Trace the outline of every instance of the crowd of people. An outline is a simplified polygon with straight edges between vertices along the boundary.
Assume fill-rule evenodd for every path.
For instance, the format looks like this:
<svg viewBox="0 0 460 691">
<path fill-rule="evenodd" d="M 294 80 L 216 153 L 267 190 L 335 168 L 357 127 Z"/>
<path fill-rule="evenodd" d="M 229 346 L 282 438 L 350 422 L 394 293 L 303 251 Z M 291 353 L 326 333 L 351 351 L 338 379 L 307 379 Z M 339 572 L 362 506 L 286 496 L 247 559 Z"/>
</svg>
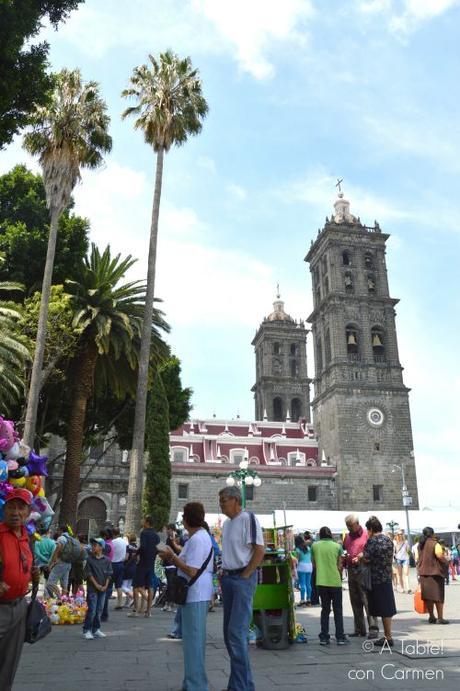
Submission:
<svg viewBox="0 0 460 691">
<path fill-rule="evenodd" d="M 207 614 L 214 609 L 217 580 L 223 607 L 223 636 L 230 660 L 230 673 L 226 691 L 255 691 L 248 652 L 248 639 L 258 568 L 264 558 L 265 548 L 262 530 L 254 514 L 243 509 L 239 487 L 227 487 L 219 492 L 220 507 L 226 517 L 219 545 L 205 521 L 205 509 L 200 502 L 189 502 L 184 506 L 183 519 L 184 532 L 180 537 L 173 523 L 165 527 L 166 540 L 162 543 L 150 517 L 144 517 L 139 539 L 133 534 L 122 537 L 118 528 L 106 528 L 88 541 L 84 534 L 77 537 L 64 525 L 51 537 L 47 531 L 32 546 L 25 527 L 31 510 L 32 496 L 28 490 L 14 488 L 6 498 L 3 520 L 0 524 L 0 688 L 5 691 L 11 688 L 22 650 L 27 609 L 25 597 L 31 580 L 36 583 L 43 577 L 45 597 L 76 595 L 86 583 L 87 609 L 82 633 L 86 640 L 105 638 L 101 624 L 108 619 L 113 595 L 115 611 L 127 608 L 129 617 L 150 617 L 155 596 L 162 581 L 161 599 L 164 610 L 175 611 L 174 627 L 168 637 L 182 639 L 184 663 L 183 691 L 208 691 L 205 659 Z M 324 647 L 330 645 L 329 619 L 333 610 L 336 645 L 346 645 L 352 637 L 370 637 L 375 646 L 393 646 L 392 621 L 396 611 L 394 589 L 410 594 L 409 561 L 415 557 L 422 598 L 426 605 L 430 624 L 449 624 L 444 617 L 444 590 L 449 578 L 456 578 L 459 570 L 457 546 L 450 550 L 437 539 L 432 528 L 425 528 L 413 551 L 402 531 L 395 535 L 385 533 L 378 518 L 371 515 L 363 528 L 356 513 L 345 518 L 346 534 L 336 540 L 328 527 L 324 525 L 315 536 L 307 531 L 295 537 L 295 547 L 292 553 L 293 577 L 300 592 L 299 608 L 321 604 L 319 643 Z M 355 630 L 347 634 L 344 629 L 342 593 L 346 574 Z M 379 619 L 383 623 L 380 636 Z"/>
</svg>

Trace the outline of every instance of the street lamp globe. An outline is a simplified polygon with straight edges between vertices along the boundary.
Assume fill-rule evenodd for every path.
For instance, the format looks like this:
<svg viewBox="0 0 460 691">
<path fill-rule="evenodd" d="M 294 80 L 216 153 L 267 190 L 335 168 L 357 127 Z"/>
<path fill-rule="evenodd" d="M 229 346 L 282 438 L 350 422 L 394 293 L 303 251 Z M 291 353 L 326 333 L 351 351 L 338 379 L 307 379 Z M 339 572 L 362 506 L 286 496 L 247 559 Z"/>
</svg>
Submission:
<svg viewBox="0 0 460 691">
<path fill-rule="evenodd" d="M 244 480 L 245 484 L 248 485 L 248 486 L 253 484 L 254 482 L 254 478 L 252 476 L 248 475 Z"/>
<path fill-rule="evenodd" d="M 248 467 L 248 460 L 244 459 L 239 463 L 240 470 L 246 470 Z"/>
<path fill-rule="evenodd" d="M 255 477 L 253 483 L 255 487 L 259 487 L 261 485 L 262 481 L 260 478 L 261 477 Z"/>
<path fill-rule="evenodd" d="M 230 477 L 227 477 L 226 482 L 227 486 L 229 486 L 230 487 L 235 485 L 235 480 L 232 476 L 228 476 Z"/>
</svg>

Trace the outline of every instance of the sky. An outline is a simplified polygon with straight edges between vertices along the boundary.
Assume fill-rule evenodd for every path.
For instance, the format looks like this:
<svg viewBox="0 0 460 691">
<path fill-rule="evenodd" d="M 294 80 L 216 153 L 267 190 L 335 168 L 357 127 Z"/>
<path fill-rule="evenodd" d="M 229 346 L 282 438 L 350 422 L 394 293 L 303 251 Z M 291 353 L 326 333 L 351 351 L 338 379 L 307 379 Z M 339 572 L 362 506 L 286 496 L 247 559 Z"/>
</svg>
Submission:
<svg viewBox="0 0 460 691">
<path fill-rule="evenodd" d="M 460 169 L 459 29 L 460 0 L 169 0 L 87 0 L 57 32 L 45 26 L 40 36 L 49 41 L 51 69 L 80 67 L 84 79 L 97 81 L 108 104 L 114 147 L 100 171 L 84 173 L 75 194 L 76 212 L 90 219 L 92 242 L 138 258 L 134 274 L 141 279 L 145 276 L 155 165 L 155 155 L 129 121 L 121 121 L 120 113 L 129 104 L 120 97 L 135 66 L 169 48 L 182 56 L 189 55 L 200 72 L 210 110 L 201 134 L 166 155 L 160 223 L 156 291 L 172 329 L 169 341 L 182 362 L 184 385 L 193 387 L 193 418 L 254 418 L 254 405 L 250 389 L 255 380 L 255 361 L 251 340 L 262 319 L 271 312 L 278 281 L 288 313 L 304 320 L 312 309 L 310 273 L 304 259 L 312 239 L 332 211 L 339 176 L 353 213 L 369 226 L 376 219 L 391 237 L 386 248 L 390 293 L 401 300 L 396 309 L 400 356 L 410 400 L 421 507 L 460 507 L 459 480 L 460 375 L 456 356 L 459 340 L 459 292 L 460 222 L 458 180 Z M 0 173 L 22 161 L 37 171 L 37 164 L 22 151 L 20 137 L 0 155 Z M 314 376 L 313 352 L 309 346 L 309 375 Z"/>
</svg>

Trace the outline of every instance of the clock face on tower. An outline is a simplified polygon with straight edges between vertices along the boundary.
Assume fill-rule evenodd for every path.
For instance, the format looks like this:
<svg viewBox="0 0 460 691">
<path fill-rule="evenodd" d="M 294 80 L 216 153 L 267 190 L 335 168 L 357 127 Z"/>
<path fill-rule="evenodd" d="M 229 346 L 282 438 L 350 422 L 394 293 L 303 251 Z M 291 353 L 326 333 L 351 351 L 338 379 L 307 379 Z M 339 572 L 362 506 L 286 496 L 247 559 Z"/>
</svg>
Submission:
<svg viewBox="0 0 460 691">
<path fill-rule="evenodd" d="M 367 413 L 367 419 L 370 424 L 375 427 L 378 427 L 382 425 L 384 421 L 384 415 L 382 411 L 378 408 L 370 408 Z"/>
</svg>

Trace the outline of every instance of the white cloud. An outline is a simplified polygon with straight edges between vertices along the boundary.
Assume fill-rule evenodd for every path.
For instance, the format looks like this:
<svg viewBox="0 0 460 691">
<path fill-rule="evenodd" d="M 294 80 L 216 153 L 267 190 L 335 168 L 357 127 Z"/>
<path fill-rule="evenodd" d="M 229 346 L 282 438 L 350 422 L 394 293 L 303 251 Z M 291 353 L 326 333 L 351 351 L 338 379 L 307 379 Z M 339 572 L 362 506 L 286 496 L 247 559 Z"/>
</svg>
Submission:
<svg viewBox="0 0 460 691">
<path fill-rule="evenodd" d="M 197 54 L 210 53 L 231 53 L 243 71 L 247 72 L 257 79 L 264 79 L 273 75 L 274 68 L 268 56 L 276 42 L 304 44 L 307 36 L 300 26 L 315 13 L 311 0 L 238 0 L 172 0 L 154 3 L 149 0 L 140 0 L 124 6 L 122 22 L 114 9 L 112 0 L 89 0 L 61 26 L 57 35 L 53 33 L 53 41 L 64 41 L 72 44 L 90 57 L 100 58 L 113 49 L 136 48 L 143 46 L 142 51 L 156 53 L 169 47 L 180 46 L 180 52 Z M 42 34 L 51 41 L 52 29 L 48 24 Z"/>
<path fill-rule="evenodd" d="M 200 220 L 194 209 L 186 207 L 176 207 L 163 200 L 160 212 L 156 294 L 164 300 L 162 306 L 172 326 L 251 326 L 257 324 L 269 310 L 276 282 L 273 268 L 245 252 L 220 247 L 214 242 L 212 229 Z M 102 248 L 109 242 L 114 253 L 131 254 L 140 260 L 131 271 L 130 278 L 144 279 L 146 271 L 152 197 L 151 184 L 145 175 L 110 159 L 105 169 L 84 173 L 82 183 L 75 191 L 76 213 L 89 217 L 91 221 L 91 239 Z"/>
<path fill-rule="evenodd" d="M 314 207 L 318 210 L 318 214 L 326 209 L 333 211 L 333 202 L 336 197 L 336 179 L 330 174 L 321 169 L 317 170 L 306 175 L 303 179 L 292 182 L 280 190 L 281 197 L 286 201 L 300 201 Z M 395 219 L 404 219 L 413 218 L 413 214 L 410 210 L 398 208 L 384 198 L 361 187 L 345 181 L 344 189 L 346 198 L 350 201 L 350 212 L 360 217 L 363 223 L 370 225 L 376 218 L 380 222 Z"/>
<path fill-rule="evenodd" d="M 244 201 L 247 197 L 247 193 L 245 189 L 238 185 L 234 183 L 230 183 L 227 187 L 228 190 L 231 196 L 240 201 Z"/>
<path fill-rule="evenodd" d="M 390 31 L 403 38 L 417 29 L 424 23 L 440 16 L 455 7 L 460 5 L 460 0 L 358 0 L 356 5 L 359 12 L 369 17 L 380 14 L 386 15 L 387 25 Z"/>
<path fill-rule="evenodd" d="M 237 59 L 242 69 L 248 72 L 258 79 L 263 79 L 273 76 L 274 68 L 266 54 L 275 41 L 302 41 L 301 35 L 296 30 L 300 23 L 314 14 L 313 5 L 309 0 L 253 0 L 238 0 L 219 2 L 215 0 L 193 0 L 193 6 L 212 22 L 221 36 L 236 50 Z"/>
</svg>

